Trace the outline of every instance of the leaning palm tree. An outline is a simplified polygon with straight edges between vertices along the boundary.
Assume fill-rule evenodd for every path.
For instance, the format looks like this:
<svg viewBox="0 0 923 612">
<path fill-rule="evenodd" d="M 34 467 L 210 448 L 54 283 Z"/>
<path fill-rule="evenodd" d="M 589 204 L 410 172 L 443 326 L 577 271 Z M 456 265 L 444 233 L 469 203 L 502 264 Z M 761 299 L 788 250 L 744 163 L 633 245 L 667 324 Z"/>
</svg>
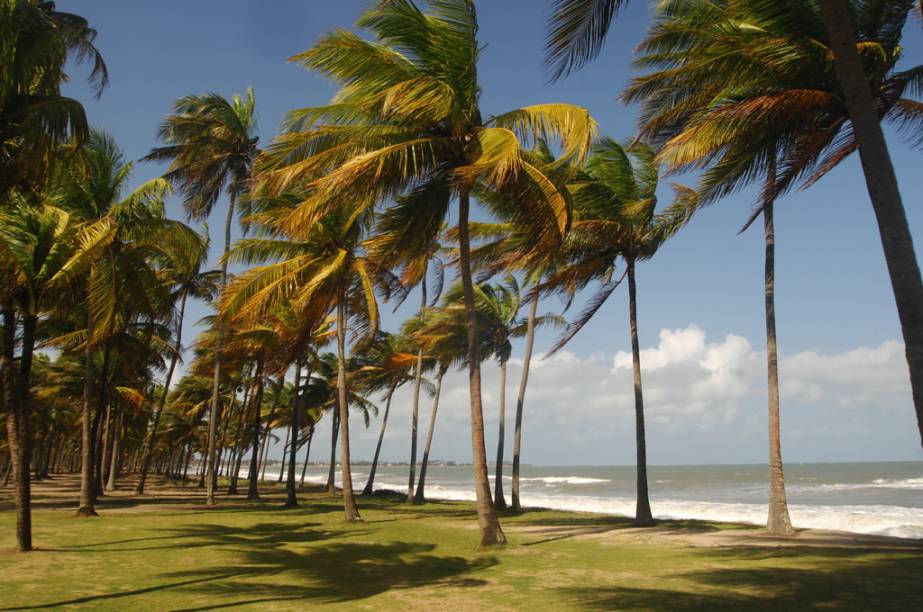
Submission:
<svg viewBox="0 0 923 612">
<path fill-rule="evenodd" d="M 637 457 L 637 500 L 635 520 L 640 524 L 649 524 L 653 521 L 648 493 L 645 423 L 637 319 L 636 264 L 653 257 L 662 245 L 688 222 L 698 207 L 698 199 L 692 189 L 673 184 L 677 196 L 671 205 L 658 212 L 656 190 L 658 185 L 659 169 L 653 150 L 644 143 L 636 141 L 624 147 L 609 137 L 596 145 L 582 172 L 572 179 L 570 187 L 575 209 L 575 220 L 563 252 L 569 263 L 551 276 L 547 283 L 570 292 L 598 279 L 603 285 L 552 349 L 552 353 L 560 349 L 583 328 L 627 276 L 628 280 L 629 312 L 633 364 Z M 615 264 L 620 260 L 624 262 L 625 272 L 618 276 Z"/>
<path fill-rule="evenodd" d="M 426 14 L 411 0 L 396 0 L 373 5 L 356 24 L 373 32 L 373 42 L 341 29 L 321 39 L 313 48 L 291 59 L 336 81 L 340 89 L 329 105 L 290 112 L 286 132 L 270 146 L 260 181 L 262 190 L 283 191 L 293 185 L 308 183 L 308 195 L 285 223 L 290 227 L 309 226 L 347 202 L 361 210 L 403 194 L 404 228 L 381 253 L 420 252 L 416 245 L 429 242 L 440 231 L 453 199 L 458 201 L 460 268 L 467 310 L 472 452 L 481 542 L 484 546 L 506 542 L 490 497 L 484 441 L 480 366 L 468 230 L 472 191 L 477 187 L 498 187 L 522 175 L 545 190 L 545 214 L 532 222 L 542 225 L 547 241 L 559 241 L 570 220 L 566 201 L 542 172 L 525 158 L 523 145 L 542 135 L 562 142 L 564 163 L 583 158 L 596 127 L 586 110 L 562 103 L 521 108 L 485 119 L 479 108 L 480 87 L 476 73 L 481 48 L 473 0 L 447 0 L 430 3 Z"/>
<path fill-rule="evenodd" d="M 419 368 L 417 356 L 407 351 L 409 342 L 406 337 L 381 331 L 374 341 L 355 359 L 357 384 L 365 391 L 384 391 L 385 406 L 377 442 L 367 482 L 362 492 L 363 496 L 372 495 L 374 491 L 374 483 L 381 449 L 387 425 L 393 393 L 402 385 L 412 380 L 416 381 L 416 376 L 409 373 Z"/>
<path fill-rule="evenodd" d="M 794 70 L 803 74 L 822 64 L 823 83 L 813 79 L 801 81 L 788 96 L 777 96 L 777 105 L 788 103 L 797 108 L 788 109 L 788 117 L 803 121 L 805 105 L 814 106 L 809 116 L 821 112 L 839 115 L 837 130 L 843 132 L 850 143 L 837 151 L 859 152 L 869 194 L 876 218 L 903 334 L 918 427 L 923 445 L 923 284 L 897 180 L 880 123 L 888 115 L 918 133 L 923 112 L 917 103 L 894 103 L 908 85 L 919 89 L 920 70 L 912 69 L 895 78 L 885 78 L 881 69 L 890 70 L 901 54 L 900 37 L 909 12 L 915 7 L 915 0 L 738 0 L 661 1 L 658 14 L 692 18 L 701 26 L 719 28 L 715 12 L 737 11 L 761 17 L 739 42 L 767 35 L 763 48 L 772 62 L 772 69 L 758 74 L 767 65 L 759 62 L 734 63 L 730 55 L 717 74 L 732 74 L 740 68 L 740 76 L 781 76 Z M 616 11 L 628 0 L 556 0 L 546 44 L 546 63 L 555 79 L 567 74 L 599 55 Z M 664 35 L 664 60 L 682 54 L 689 45 L 696 45 L 697 38 L 687 30 Z M 807 153 L 814 158 L 830 143 L 810 130 L 805 136 L 817 138 Z M 698 100 L 696 88 L 685 89 L 683 98 Z M 745 57 L 758 46 L 739 46 Z M 730 31 L 740 30 L 746 19 L 733 24 Z M 795 167 L 804 167 L 804 158 L 795 160 Z M 822 92 L 832 94 L 826 101 L 817 96 Z"/>
<path fill-rule="evenodd" d="M 444 376 L 453 365 L 462 364 L 467 354 L 467 336 L 464 321 L 459 325 L 456 317 L 443 308 L 428 308 L 421 317 L 416 317 L 405 323 L 404 333 L 413 337 L 418 344 L 423 347 L 425 356 L 436 363 L 436 380 L 430 419 L 422 456 L 419 476 L 414 496 L 414 503 L 421 504 L 425 502 L 425 487 L 427 471 L 434 434 Z"/>
<path fill-rule="evenodd" d="M 388 274 L 367 258 L 361 248 L 361 241 L 369 223 L 368 215 L 361 215 L 357 218 L 346 209 L 336 209 L 310 226 L 289 227 L 285 222 L 288 218 L 285 210 L 263 212 L 253 218 L 263 225 L 268 237 L 245 238 L 237 243 L 229 257 L 240 262 L 272 262 L 251 269 L 236 277 L 222 298 L 222 312 L 237 312 L 244 316 L 266 312 L 289 300 L 296 309 L 308 309 L 320 313 L 335 312 L 338 367 L 337 373 L 339 432 L 340 436 L 344 510 L 348 521 L 361 520 L 355 500 L 350 465 L 346 342 L 348 333 L 347 322 L 352 321 L 357 338 L 361 342 L 377 333 L 379 316 L 375 287 L 387 288 Z"/>
<path fill-rule="evenodd" d="M 774 309 L 774 202 L 795 184 L 811 185 L 858 148 L 846 107 L 841 102 L 831 53 L 825 43 L 823 22 L 815 7 L 802 6 L 800 14 L 786 18 L 766 3 L 748 1 L 729 4 L 697 3 L 698 11 L 690 3 L 684 11 L 665 10 L 657 14 L 657 20 L 641 47 L 643 55 L 639 62 L 656 69 L 631 83 L 624 97 L 643 102 L 643 133 L 662 143 L 661 158 L 674 168 L 705 168 L 699 192 L 703 202 L 712 201 L 759 178 L 764 183 L 760 200 L 747 225 L 762 213 L 766 244 L 765 289 L 769 367 L 770 500 L 769 529 L 779 533 L 792 532 L 786 508 L 780 445 Z M 870 43 L 862 50 L 877 87 L 873 90 L 884 119 L 904 128 L 920 125 L 919 102 L 902 97 L 923 72 L 917 69 L 897 73 L 894 68 L 900 55 L 899 32 L 887 12 L 863 12 L 860 23 Z M 684 42 L 676 39 L 676 32 L 684 32 Z"/>
<path fill-rule="evenodd" d="M 252 166 L 257 154 L 255 103 L 252 89 L 248 89 L 245 98 L 235 94 L 230 101 L 215 93 L 182 97 L 174 103 L 173 113 L 167 116 L 160 129 L 159 137 L 166 145 L 155 149 L 144 159 L 156 161 L 171 161 L 165 177 L 178 185 L 184 196 L 184 207 L 190 219 L 199 220 L 207 219 L 221 195 L 226 191 L 229 197 L 220 285 L 222 291 L 227 283 L 227 255 L 230 248 L 233 219 L 238 200 L 248 187 Z M 214 505 L 217 476 L 215 472 L 215 446 L 221 372 L 221 326 L 219 322 L 217 349 L 214 364 L 212 403 L 210 410 L 208 448 L 206 460 L 207 478 L 206 505 Z"/>
<path fill-rule="evenodd" d="M 521 298 L 518 282 L 513 276 L 507 275 L 502 284 L 480 283 L 475 288 L 475 295 L 481 341 L 481 355 L 486 358 L 491 356 L 497 359 L 500 371 L 498 425 L 498 442 L 495 466 L 494 502 L 498 509 L 507 509 L 502 485 L 504 457 L 506 413 L 505 409 L 507 365 L 512 353 L 511 339 L 526 336 L 530 329 L 530 321 L 519 318 Z M 456 286 L 446 294 L 446 303 L 439 318 L 428 326 L 425 332 L 436 337 L 429 342 L 439 342 L 438 330 L 442 330 L 448 337 L 440 341 L 444 344 L 453 336 L 452 327 L 464 328 L 463 308 L 461 306 L 461 288 Z M 555 315 L 543 315 L 532 318 L 530 330 L 547 325 L 563 326 L 563 319 Z"/>
<path fill-rule="evenodd" d="M 419 286 L 420 296 L 420 306 L 417 316 L 421 318 L 428 303 L 435 304 L 441 295 L 444 278 L 444 266 L 438 255 L 441 249 L 439 232 L 428 236 L 429 240 L 420 241 L 413 245 L 415 250 L 406 250 L 396 253 L 390 248 L 394 240 L 399 238 L 407 229 L 407 222 L 404 198 L 397 198 L 394 206 L 384 211 L 376 221 L 375 235 L 366 242 L 371 255 L 387 262 L 393 269 L 401 268 L 400 281 L 405 290 Z M 422 347 L 418 346 L 414 370 L 414 384 L 411 417 L 411 438 L 408 483 L 406 498 L 409 503 L 413 503 L 417 461 L 418 429 L 420 393 L 423 377 L 424 361 Z M 435 273 L 435 285 L 430 297 L 428 279 L 432 268 Z"/>
</svg>

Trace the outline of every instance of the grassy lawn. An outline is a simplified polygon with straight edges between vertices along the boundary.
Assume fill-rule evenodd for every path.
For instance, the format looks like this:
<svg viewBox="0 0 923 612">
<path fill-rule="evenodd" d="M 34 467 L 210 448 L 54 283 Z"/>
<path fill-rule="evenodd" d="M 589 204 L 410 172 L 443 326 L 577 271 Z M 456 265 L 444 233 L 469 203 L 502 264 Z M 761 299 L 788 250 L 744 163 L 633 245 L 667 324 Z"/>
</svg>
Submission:
<svg viewBox="0 0 923 612">
<path fill-rule="evenodd" d="M 672 521 L 648 530 L 634 529 L 625 519 L 539 510 L 503 519 L 511 545 L 497 550 L 476 551 L 476 524 L 471 503 L 433 503 L 413 508 L 393 498 L 360 499 L 364 523 L 345 524 L 338 498 L 318 492 L 304 494 L 299 509 L 282 509 L 278 493 L 259 504 L 225 499 L 217 510 L 209 510 L 181 495 L 142 501 L 128 496 L 106 499 L 97 519 L 77 519 L 65 499 L 40 501 L 34 517 L 36 553 L 12 554 L 14 522 L 6 497 L 0 513 L 0 610 L 55 608 L 189 610 L 240 607 L 254 609 L 300 609 L 324 605 L 364 609 L 741 609 L 917 609 L 923 596 L 923 549 L 826 546 L 706 545 L 694 541 L 726 529 L 753 533 L 742 526 Z"/>
</svg>

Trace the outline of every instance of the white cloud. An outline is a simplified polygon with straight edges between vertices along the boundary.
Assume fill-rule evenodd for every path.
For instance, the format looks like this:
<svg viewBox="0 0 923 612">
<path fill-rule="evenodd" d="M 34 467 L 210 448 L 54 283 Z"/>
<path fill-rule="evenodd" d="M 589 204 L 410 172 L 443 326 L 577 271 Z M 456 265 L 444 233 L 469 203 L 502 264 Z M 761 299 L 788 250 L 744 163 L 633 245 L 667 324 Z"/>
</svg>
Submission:
<svg viewBox="0 0 923 612">
<path fill-rule="evenodd" d="M 765 454 L 766 392 L 766 353 L 753 347 L 764 342 L 732 334 L 713 340 L 697 325 L 660 332 L 657 345 L 641 347 L 642 374 L 651 463 L 760 461 Z M 912 442 L 913 424 L 907 371 L 901 344 L 889 340 L 876 347 L 862 347 L 831 355 L 810 351 L 784 356 L 780 362 L 784 441 L 789 440 L 788 454 L 810 458 L 821 443 L 837 448 L 887 452 L 895 448 L 918 449 Z M 620 351 L 610 358 L 601 354 L 582 356 L 564 350 L 548 358 L 538 355 L 533 359 L 527 394 L 524 433 L 525 460 L 534 463 L 631 463 L 634 451 L 634 403 L 631 352 Z M 433 454 L 435 458 L 466 460 L 470 459 L 470 411 L 466 372 L 450 372 L 444 382 Z M 407 460 L 409 453 L 411 390 L 405 387 L 395 394 L 383 454 L 387 460 Z M 488 455 L 495 453 L 499 389 L 496 363 L 483 364 L 483 393 Z M 507 458 L 511 454 L 513 422 L 522 360 L 510 360 L 507 391 Z M 365 433 L 355 421 L 356 457 L 370 458 L 377 438 L 378 422 Z M 428 398 L 421 400 L 420 437 L 424 440 L 431 404 Z"/>
</svg>

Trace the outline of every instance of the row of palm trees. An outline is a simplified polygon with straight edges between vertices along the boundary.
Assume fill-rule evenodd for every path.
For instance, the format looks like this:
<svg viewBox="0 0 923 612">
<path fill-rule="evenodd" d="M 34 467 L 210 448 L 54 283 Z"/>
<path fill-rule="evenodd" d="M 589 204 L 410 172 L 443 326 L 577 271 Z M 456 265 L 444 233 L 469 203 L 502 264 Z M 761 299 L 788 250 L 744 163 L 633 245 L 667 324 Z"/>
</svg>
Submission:
<svg viewBox="0 0 923 612">
<path fill-rule="evenodd" d="M 333 428 L 328 487 L 333 490 L 338 443 L 345 519 L 361 521 L 350 470 L 350 409 L 374 415 L 373 394 L 383 394 L 382 424 L 366 492 L 371 492 L 395 388 L 413 384 L 408 501 L 422 500 L 443 376 L 454 365 L 468 371 L 474 483 L 482 546 L 506 542 L 496 510 L 506 506 L 503 481 L 506 368 L 513 337 L 526 336 L 526 346 L 515 417 L 511 509 L 519 511 L 520 454 L 524 403 L 536 326 L 564 324 L 558 315 L 537 315 L 540 298 L 559 294 L 569 303 L 586 287 L 598 287 L 551 351 L 572 339 L 627 278 L 633 362 L 637 449 L 637 522 L 653 521 L 647 489 L 645 421 L 637 320 L 637 264 L 651 258 L 699 209 L 755 181 L 764 186 L 749 221 L 764 221 L 770 481 L 769 531 L 790 534 L 781 455 L 774 293 L 773 203 L 790 189 L 810 185 L 859 149 L 881 229 L 907 349 L 918 416 L 920 412 L 923 291 L 898 193 L 889 176 L 880 122 L 892 121 L 917 144 L 923 105 L 911 98 L 923 83 L 923 68 L 898 71 L 901 32 L 913 2 L 876 0 L 663 0 L 635 60 L 645 74 L 631 81 L 622 98 L 641 105 L 638 137 L 626 143 L 599 136 L 587 109 L 560 103 L 527 106 L 487 117 L 479 109 L 477 14 L 472 0 L 430 0 L 425 11 L 411 0 L 377 2 L 356 22 L 372 39 L 337 29 L 291 60 L 332 80 L 338 88 L 330 104 L 290 111 L 278 136 L 259 148 L 253 91 L 228 99 L 213 93 L 179 99 L 159 130 L 161 144 L 146 159 L 169 163 L 164 176 L 123 195 L 131 169 L 110 137 L 90 130 L 70 100 L 54 100 L 55 116 L 27 122 L 21 109 L 39 88 L 50 99 L 58 93 L 67 56 L 93 60 L 92 83 L 103 86 L 106 72 L 87 23 L 38 0 L 4 0 L 4 27 L 20 34 L 22 52 L 5 68 L 1 128 L 9 133 L 0 164 L 24 170 L 2 185 L 3 406 L 17 499 L 19 547 L 30 550 L 29 476 L 75 466 L 73 450 L 80 449 L 80 514 L 91 515 L 106 480 L 114 486 L 122 465 L 139 470 L 139 495 L 150 471 L 183 477 L 197 453 L 208 505 L 215 505 L 220 473 L 233 494 L 244 457 L 249 450 L 248 496 L 255 499 L 273 430 L 285 426 L 288 504 L 296 504 L 296 456 L 327 411 Z M 598 54 L 620 0 L 557 0 L 547 45 L 552 76 L 561 77 Z M 191 220 L 205 221 L 221 197 L 229 201 L 220 271 L 204 271 L 208 238 L 163 214 L 163 200 L 176 189 Z M 495 489 L 489 487 L 481 391 L 481 364 L 492 357 L 499 363 L 501 383 Z M 172 392 L 172 379 L 182 352 L 183 313 L 188 297 L 210 300 L 216 312 L 194 345 L 196 357 Z M 380 331 L 380 301 L 402 302 L 413 288 L 420 292 L 420 308 L 396 335 Z M 671 204 L 658 205 L 660 175 L 690 169 L 701 171 L 697 188 L 674 184 Z M 421 390 L 435 395 L 418 478 L 416 472 Z M 33 29 L 55 40 L 62 53 L 52 57 L 26 53 Z M 60 348 L 57 360 L 33 368 L 36 345 Z M 50 84 L 28 72 L 26 61 L 49 62 Z M 82 364 L 81 393 L 60 381 Z M 471 222 L 472 198 L 482 205 L 492 221 Z M 451 269 L 460 281 L 443 293 L 443 276 Z M 231 243 L 235 215 L 246 237 Z M 56 424 L 33 434 L 32 422 Z"/>
</svg>

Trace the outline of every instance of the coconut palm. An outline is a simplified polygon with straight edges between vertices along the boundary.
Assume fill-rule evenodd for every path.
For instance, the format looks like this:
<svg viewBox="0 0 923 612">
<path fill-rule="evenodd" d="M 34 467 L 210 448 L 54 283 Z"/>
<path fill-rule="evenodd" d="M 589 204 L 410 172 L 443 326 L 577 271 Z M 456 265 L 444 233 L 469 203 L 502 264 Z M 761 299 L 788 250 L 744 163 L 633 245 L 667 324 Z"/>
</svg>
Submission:
<svg viewBox="0 0 923 612">
<path fill-rule="evenodd" d="M 355 360 L 357 384 L 366 392 L 384 390 L 385 408 L 383 415 L 378 438 L 368 479 L 362 492 L 364 496 L 373 494 L 375 478 L 382 445 L 388 421 L 392 397 L 397 388 L 413 379 L 416 384 L 416 370 L 421 369 L 417 356 L 407 350 L 409 343 L 406 337 L 381 331 L 378 335 Z"/>
<path fill-rule="evenodd" d="M 529 329 L 529 321 L 519 318 L 521 299 L 518 282 L 513 276 L 507 275 L 502 284 L 479 283 L 475 288 L 475 294 L 482 348 L 481 354 L 485 357 L 495 356 L 499 364 L 500 376 L 498 427 L 498 443 L 495 467 L 494 502 L 498 509 L 507 509 L 502 487 L 506 420 L 505 408 L 507 364 L 512 352 L 511 338 L 524 337 Z M 461 288 L 456 286 L 446 294 L 446 306 L 442 315 L 442 324 L 446 325 L 455 316 L 455 325 L 463 327 L 461 315 L 463 310 L 457 306 L 461 303 Z M 554 315 L 543 315 L 532 320 L 532 329 L 548 325 L 564 326 L 563 318 Z M 438 322 L 430 328 L 430 333 L 439 328 Z"/>
<path fill-rule="evenodd" d="M 540 205 L 544 195 L 538 190 L 517 185 L 510 188 L 489 192 L 481 192 L 477 195 L 487 206 L 493 215 L 504 221 L 500 223 L 471 223 L 471 235 L 481 243 L 471 252 L 475 266 L 483 276 L 516 271 L 521 273 L 531 288 L 528 292 L 529 309 L 526 321 L 525 349 L 516 406 L 511 487 L 511 511 L 519 514 L 522 510 L 520 496 L 520 476 L 522 429 L 526 391 L 533 352 L 538 303 L 542 295 L 549 292 L 549 286 L 542 281 L 564 264 L 560 259 L 560 249 L 541 240 L 527 220 Z M 573 173 L 573 169 L 557 164 L 553 154 L 544 141 L 539 141 L 530 153 L 563 193 L 567 193 L 566 183 Z"/>
<path fill-rule="evenodd" d="M 525 160 L 523 145 L 542 135 L 562 141 L 565 162 L 584 157 L 595 127 L 586 110 L 563 103 L 525 107 L 484 119 L 479 107 L 477 18 L 473 0 L 447 0 L 429 3 L 426 14 L 411 0 L 397 0 L 375 4 L 358 20 L 358 27 L 369 29 L 376 40 L 369 41 L 350 31 L 340 30 L 322 38 L 313 48 L 291 59 L 334 80 L 340 88 L 330 105 L 293 111 L 288 118 L 287 131 L 269 148 L 260 183 L 263 190 L 282 191 L 294 184 L 308 182 L 308 196 L 285 223 L 291 227 L 310 225 L 347 201 L 361 211 L 396 195 L 403 195 L 406 226 L 382 252 L 421 252 L 415 245 L 429 243 L 440 230 L 453 199 L 458 201 L 460 264 L 469 329 L 469 370 L 473 461 L 481 541 L 484 546 L 505 542 L 490 496 L 484 440 L 475 305 L 469 257 L 468 223 L 472 190 L 477 186 L 498 187 L 521 175 L 545 189 L 547 216 L 538 218 L 549 241 L 558 240 L 570 221 L 566 201 L 537 167 Z"/>
<path fill-rule="evenodd" d="M 252 89 L 248 89 L 244 98 L 236 94 L 230 101 L 215 93 L 182 97 L 174 103 L 173 112 L 165 118 L 158 136 L 166 145 L 155 149 L 145 159 L 157 161 L 171 161 L 165 177 L 178 185 L 184 196 L 184 207 L 190 219 L 201 220 L 208 218 L 221 195 L 226 192 L 229 198 L 220 284 L 222 291 L 227 283 L 227 257 L 231 244 L 231 231 L 237 202 L 247 189 L 254 160 L 258 152 L 257 145 L 254 95 Z M 214 505 L 217 476 L 215 472 L 215 448 L 221 363 L 222 330 L 219 322 L 217 349 L 214 364 L 212 403 L 210 408 L 209 437 L 206 468 L 210 475 L 207 479 L 206 505 Z"/>
<path fill-rule="evenodd" d="M 692 30 L 663 32 L 662 58 L 654 51 L 641 64 L 669 64 L 684 56 L 690 47 L 702 46 L 701 32 L 710 28 L 716 34 L 720 20 L 714 14 L 734 10 L 740 19 L 729 31 L 737 33 L 736 54 L 717 56 L 707 71 L 712 75 L 738 76 L 746 80 L 777 81 L 761 88 L 762 100 L 751 107 L 781 112 L 804 129 L 799 156 L 792 154 L 790 176 L 799 177 L 811 160 L 826 159 L 828 168 L 858 149 L 876 218 L 902 329 L 918 426 L 923 445 L 923 284 L 894 169 L 880 124 L 882 118 L 895 120 L 916 137 L 923 113 L 919 103 L 899 99 L 907 87 L 918 88 L 922 72 L 917 68 L 889 75 L 901 54 L 900 37 L 909 12 L 914 8 L 915 0 L 813 0 L 677 1 L 660 2 L 658 13 L 697 21 L 696 35 L 689 35 Z M 546 47 L 546 61 L 557 79 L 599 55 L 616 11 L 626 0 L 556 0 Z M 707 99 L 717 86 L 726 94 L 718 79 L 698 81 L 697 85 L 707 85 L 697 92 L 695 86 L 683 90 L 683 104 L 708 110 Z M 794 73 L 798 77 L 788 87 L 778 85 Z M 753 121 L 753 133 L 760 134 L 764 122 Z M 812 121 L 820 115 L 828 115 L 821 127 Z M 751 62 L 760 52 L 764 59 Z M 759 106 L 773 100 L 773 106 Z M 773 70 L 765 71 L 769 61 Z"/>
<path fill-rule="evenodd" d="M 770 500 L 769 529 L 780 534 L 792 532 L 786 508 L 780 445 L 774 309 L 774 201 L 794 185 L 814 183 L 856 149 L 857 143 L 846 107 L 842 104 L 832 56 L 826 44 L 824 27 L 816 6 L 800 5 L 798 14 L 780 15 L 777 7 L 752 1 L 729 4 L 689 4 L 682 10 L 663 10 L 642 46 L 641 63 L 656 68 L 652 73 L 634 80 L 624 97 L 644 102 L 642 132 L 663 143 L 661 157 L 673 167 L 705 167 L 699 194 L 704 203 L 714 200 L 754 180 L 761 179 L 764 187 L 751 221 L 763 214 L 766 245 L 765 289 L 769 367 Z M 919 124 L 913 111 L 921 104 L 902 96 L 918 77 L 919 69 L 896 73 L 894 67 L 901 53 L 897 45 L 900 29 L 886 10 L 861 12 L 862 29 L 869 43 L 863 50 L 876 83 L 875 96 L 883 118 L 905 128 Z M 685 43 L 676 40 L 678 31 L 689 37 Z"/>
<path fill-rule="evenodd" d="M 629 313 L 633 362 L 637 457 L 637 501 L 635 521 L 643 525 L 652 523 L 648 493 L 645 425 L 637 319 L 636 264 L 653 257 L 662 245 L 688 222 L 698 207 L 698 199 L 692 189 L 673 184 L 676 196 L 672 204 L 658 212 L 656 191 L 658 185 L 659 169 L 653 149 L 638 140 L 624 147 L 610 138 L 604 138 L 595 147 L 582 172 L 573 178 L 569 186 L 574 202 L 575 220 L 563 254 L 570 261 L 548 280 L 549 284 L 569 293 L 599 279 L 603 285 L 551 351 L 559 350 L 583 328 L 627 276 L 629 287 Z M 625 272 L 617 276 L 616 264 L 621 259 L 625 265 Z"/>
<path fill-rule="evenodd" d="M 437 302 L 443 289 L 444 273 L 444 266 L 439 257 L 440 245 L 440 233 L 431 234 L 428 241 L 424 240 L 413 244 L 413 250 L 406 249 L 396 254 L 392 249 L 393 243 L 407 230 L 406 203 L 405 198 L 397 198 L 394 206 L 384 211 L 376 221 L 375 234 L 367 243 L 371 256 L 389 264 L 393 269 L 401 268 L 400 278 L 402 286 L 408 290 L 413 287 L 420 287 L 420 308 L 417 316 L 421 318 L 430 298 L 432 305 Z M 406 498 L 409 503 L 413 503 L 417 457 L 419 408 L 420 392 L 423 378 L 422 373 L 424 368 L 422 347 L 418 347 L 414 369 L 414 379 L 413 400 L 411 414 L 411 437 L 408 485 Z M 435 274 L 435 284 L 433 294 L 429 296 L 427 279 L 432 269 Z"/>
<path fill-rule="evenodd" d="M 201 237 L 181 222 L 165 218 L 164 200 L 170 192 L 170 184 L 160 179 L 149 181 L 126 194 L 126 185 L 132 176 L 133 164 L 126 161 L 115 140 L 105 132 L 93 130 L 87 143 L 76 157 L 56 173 L 53 184 L 56 198 L 84 222 L 108 227 L 110 235 L 101 256 L 86 273 L 86 326 L 78 336 L 84 346 L 86 367 L 84 395 L 84 457 L 79 514 L 94 516 L 94 491 L 101 487 L 101 481 L 92 477 L 91 468 L 98 463 L 91 444 L 101 416 L 99 409 L 94 419 L 89 418 L 94 391 L 93 352 L 101 346 L 104 356 L 100 379 L 104 383 L 98 396 L 100 408 L 105 405 L 105 382 L 110 364 L 110 340 L 121 332 L 131 318 L 141 314 L 152 320 L 167 314 L 168 292 L 158 275 L 158 268 L 174 265 L 201 250 Z"/>
<path fill-rule="evenodd" d="M 166 281 L 170 284 L 176 304 L 173 351 L 164 381 L 158 404 L 154 411 L 142 458 L 140 471 L 135 491 L 135 495 L 143 495 L 152 455 L 157 440 L 159 421 L 167 400 L 173 375 L 182 352 L 182 330 L 187 300 L 190 297 L 208 301 L 214 299 L 217 288 L 218 279 L 215 271 L 201 271 L 208 251 L 208 235 L 200 236 L 201 248 L 188 253 L 188 259 L 165 271 Z"/>
<path fill-rule="evenodd" d="M 77 100 L 61 95 L 60 86 L 67 78 L 65 68 L 69 60 L 93 65 L 87 79 L 93 91 L 98 97 L 108 82 L 107 67 L 95 45 L 96 32 L 83 17 L 58 10 L 54 2 L 43 0 L 3 0 L 0 4 L 0 37 L 3 41 L 3 51 L 0 55 L 0 174 L 0 205 L 8 205 L 7 197 L 12 189 L 41 189 L 60 146 L 83 143 L 90 135 L 83 107 Z"/>
<path fill-rule="evenodd" d="M 0 291 L 0 305 L 3 327 L 1 364 L 3 408 L 7 415 L 7 429 L 15 487 L 17 546 L 23 552 L 32 550 L 30 490 L 31 434 L 31 371 L 40 317 L 49 311 L 57 298 L 64 294 L 69 285 L 101 252 L 112 238 L 112 230 L 107 222 L 81 227 L 80 219 L 46 201 L 33 203 L 14 196 L 11 205 L 0 211 L 0 272 L 3 282 Z M 20 347 L 19 357 L 15 357 L 16 344 Z M 16 327 L 21 329 L 17 343 Z"/>
<path fill-rule="evenodd" d="M 425 483 L 441 393 L 443 379 L 449 368 L 454 364 L 461 364 L 467 354 L 467 340 L 464 325 L 447 328 L 454 331 L 454 335 L 446 335 L 446 327 L 436 321 L 442 316 L 442 309 L 430 309 L 423 313 L 423 318 L 413 318 L 405 327 L 405 333 L 413 334 L 414 338 L 424 349 L 426 357 L 436 362 L 436 380 L 431 414 L 422 456 L 419 475 L 414 496 L 414 503 L 420 504 L 425 503 Z"/>
<path fill-rule="evenodd" d="M 338 368 L 338 407 L 343 487 L 344 510 L 348 521 L 361 520 L 355 501 L 350 470 L 346 339 L 348 334 L 347 321 L 352 320 L 358 341 L 374 336 L 377 331 L 379 315 L 375 286 L 386 289 L 390 276 L 365 256 L 360 244 L 370 219 L 361 215 L 357 220 L 346 209 L 338 209 L 310 226 L 290 227 L 273 219 L 287 219 L 284 210 L 264 213 L 256 218 L 271 236 L 242 239 L 235 246 L 230 258 L 243 262 L 274 262 L 252 268 L 234 279 L 222 301 L 222 312 L 239 312 L 243 316 L 267 311 L 284 302 L 291 302 L 293 308 L 322 313 L 335 312 Z"/>
<path fill-rule="evenodd" d="M 877 222 L 901 325 L 920 437 L 923 446 L 923 283 L 896 176 L 881 126 L 880 105 L 868 86 L 869 81 L 875 82 L 876 75 L 864 67 L 862 48 L 867 46 L 868 30 L 862 31 L 862 18 L 878 13 L 892 34 L 899 34 L 907 14 L 914 6 L 914 0 L 879 0 L 875 2 L 850 3 L 845 0 L 818 0 L 829 39 L 829 46 L 835 61 L 836 73 L 859 152 L 869 194 Z M 916 105 L 904 111 L 906 120 L 913 120 L 917 125 L 923 113 L 923 107 Z M 890 43 L 895 46 L 897 41 L 892 39 Z"/>
</svg>

